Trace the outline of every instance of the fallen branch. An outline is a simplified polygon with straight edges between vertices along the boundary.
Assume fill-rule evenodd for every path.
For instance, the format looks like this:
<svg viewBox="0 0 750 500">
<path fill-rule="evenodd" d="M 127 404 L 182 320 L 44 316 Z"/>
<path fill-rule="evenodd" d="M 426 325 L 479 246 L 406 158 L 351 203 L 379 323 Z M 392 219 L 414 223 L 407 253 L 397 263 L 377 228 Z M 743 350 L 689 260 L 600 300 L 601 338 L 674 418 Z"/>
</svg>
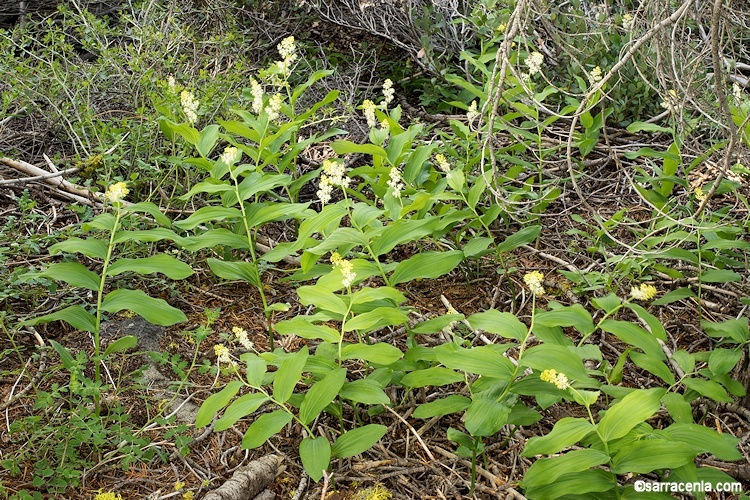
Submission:
<svg viewBox="0 0 750 500">
<path fill-rule="evenodd" d="M 275 479 L 277 475 L 281 461 L 276 455 L 271 454 L 254 461 L 236 471 L 230 479 L 217 489 L 206 494 L 203 500 L 253 500 L 257 498 L 270 498 L 267 496 L 261 496 L 266 489 Z"/>
</svg>

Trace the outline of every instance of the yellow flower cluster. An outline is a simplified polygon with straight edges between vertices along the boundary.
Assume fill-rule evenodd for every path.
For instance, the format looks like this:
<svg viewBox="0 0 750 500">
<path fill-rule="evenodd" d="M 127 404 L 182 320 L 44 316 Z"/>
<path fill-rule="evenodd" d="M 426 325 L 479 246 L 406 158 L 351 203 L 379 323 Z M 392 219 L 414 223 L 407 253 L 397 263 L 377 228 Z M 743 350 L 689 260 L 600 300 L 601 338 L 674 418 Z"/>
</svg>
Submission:
<svg viewBox="0 0 750 500">
<path fill-rule="evenodd" d="M 570 384 L 567 376 L 562 373 L 558 373 L 555 369 L 548 369 L 541 372 L 540 378 L 542 381 L 547 382 L 554 384 L 557 388 L 561 390 L 565 390 L 569 388 Z"/>
<path fill-rule="evenodd" d="M 590 83 L 593 84 L 598 82 L 602 80 L 602 71 L 600 67 L 601 66 L 596 66 L 596 67 L 592 69 L 588 76 Z"/>
<path fill-rule="evenodd" d="M 395 91 L 393 88 L 393 83 L 390 79 L 386 79 L 383 85 L 383 89 L 384 103 L 385 107 L 393 101 Z"/>
<path fill-rule="evenodd" d="M 111 492 L 102 492 L 101 490 L 95 495 L 94 500 L 123 500 L 123 498 L 120 494 L 116 494 Z"/>
<path fill-rule="evenodd" d="M 253 97 L 253 102 L 252 107 L 253 111 L 256 115 L 260 114 L 263 108 L 263 103 L 264 91 L 261 85 L 253 78 L 250 79 L 251 90 L 251 94 Z"/>
<path fill-rule="evenodd" d="M 370 99 L 363 101 L 362 108 L 366 118 L 369 127 L 372 128 L 378 126 L 378 121 L 375 115 L 375 111 L 377 107 Z"/>
<path fill-rule="evenodd" d="M 533 76 L 541 71 L 541 67 L 544 61 L 544 57 L 540 52 L 535 51 L 530 54 L 528 58 L 526 58 L 525 63 L 529 70 L 529 75 Z"/>
<path fill-rule="evenodd" d="M 392 188 L 392 195 L 396 198 L 401 198 L 401 192 L 405 186 L 402 181 L 402 177 L 400 172 L 397 166 L 391 168 L 389 175 L 389 179 L 387 182 L 388 186 Z"/>
<path fill-rule="evenodd" d="M 342 285 L 347 288 L 351 287 L 354 282 L 356 278 L 356 274 L 353 270 L 353 264 L 348 260 L 342 258 L 338 252 L 334 252 L 331 256 L 330 261 L 335 267 L 339 267 L 341 271 L 343 277 L 342 281 Z"/>
<path fill-rule="evenodd" d="M 220 157 L 220 160 L 226 165 L 233 165 L 241 159 L 242 154 L 237 147 L 227 146 L 224 151 Z"/>
<path fill-rule="evenodd" d="M 117 182 L 109 187 L 105 193 L 105 197 L 108 201 L 112 202 L 116 202 L 122 200 L 130 192 L 125 182 Z"/>
<path fill-rule="evenodd" d="M 277 49 L 283 61 L 277 61 L 276 63 L 285 75 L 288 75 L 291 70 L 292 64 L 296 61 L 297 57 L 295 39 L 293 36 L 289 36 L 281 41 L 277 46 Z"/>
<path fill-rule="evenodd" d="M 229 349 L 225 345 L 221 344 L 215 344 L 214 347 L 214 352 L 217 357 L 217 363 L 220 364 L 224 363 L 225 364 L 232 364 L 229 353 Z"/>
<path fill-rule="evenodd" d="M 544 276 L 541 272 L 537 271 L 533 271 L 524 275 L 523 279 L 526 284 L 534 295 L 543 295 L 545 292 L 543 285 Z"/>
<path fill-rule="evenodd" d="M 446 173 L 450 172 L 451 168 L 451 166 L 449 162 L 443 154 L 437 154 L 435 157 L 435 162 L 440 169 L 444 172 Z"/>
<path fill-rule="evenodd" d="M 236 326 L 231 329 L 237 339 L 244 348 L 249 351 L 253 349 L 254 345 L 248 338 L 248 332 L 244 329 L 240 327 Z"/>
<path fill-rule="evenodd" d="M 644 283 L 637 287 L 632 287 L 630 293 L 630 297 L 635 300 L 641 300 L 645 301 L 649 300 L 654 297 L 657 293 L 657 289 L 653 285 L 649 285 Z"/>
<path fill-rule="evenodd" d="M 199 102 L 197 101 L 192 93 L 186 90 L 183 90 L 180 95 L 182 108 L 186 118 L 191 125 L 195 124 L 198 118 L 197 113 Z"/>
<path fill-rule="evenodd" d="M 468 109 L 466 115 L 468 121 L 471 122 L 478 116 L 479 116 L 479 112 L 477 106 L 477 101 L 475 100 L 470 104 Z"/>
</svg>

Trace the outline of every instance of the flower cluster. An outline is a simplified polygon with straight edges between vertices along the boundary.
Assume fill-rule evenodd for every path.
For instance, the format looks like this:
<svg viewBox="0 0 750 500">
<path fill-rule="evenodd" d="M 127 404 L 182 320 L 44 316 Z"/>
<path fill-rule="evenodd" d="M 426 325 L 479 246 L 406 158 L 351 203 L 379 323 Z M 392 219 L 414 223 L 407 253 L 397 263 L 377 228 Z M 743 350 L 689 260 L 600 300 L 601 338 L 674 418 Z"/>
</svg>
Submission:
<svg viewBox="0 0 750 500">
<path fill-rule="evenodd" d="M 389 174 L 388 186 L 392 188 L 392 195 L 396 198 L 401 198 L 401 192 L 404 188 L 404 184 L 402 181 L 402 177 L 398 167 L 392 167 Z"/>
<path fill-rule="evenodd" d="M 226 364 L 230 365 L 233 364 L 231 358 L 230 360 L 230 356 L 229 349 L 225 345 L 221 344 L 215 344 L 214 347 L 214 352 L 217 357 L 217 364 Z"/>
<path fill-rule="evenodd" d="M 167 82 L 169 92 L 176 94 L 177 86 L 176 80 L 174 76 L 173 75 L 169 75 Z"/>
<path fill-rule="evenodd" d="M 199 102 L 197 101 L 192 93 L 186 90 L 183 90 L 180 95 L 182 108 L 186 118 L 191 125 L 195 124 L 198 118 L 197 113 Z"/>
<path fill-rule="evenodd" d="M 743 91 L 739 84 L 735 82 L 733 82 L 732 89 L 732 93 L 735 99 L 739 102 L 741 102 L 743 97 Z"/>
<path fill-rule="evenodd" d="M 470 104 L 468 109 L 466 115 L 468 121 L 471 122 L 480 114 L 477 108 L 477 101 L 475 100 Z"/>
<path fill-rule="evenodd" d="M 533 76 L 541 71 L 541 66 L 544 61 L 544 56 L 536 51 L 531 53 L 529 57 L 526 58 L 525 63 L 529 70 L 529 75 Z"/>
<path fill-rule="evenodd" d="M 102 492 L 101 490 L 95 495 L 94 500 L 122 500 L 123 497 L 119 494 L 117 494 L 110 492 Z"/>
<path fill-rule="evenodd" d="M 340 187 L 344 189 L 350 185 L 351 181 L 346 175 L 346 170 L 343 164 L 334 160 L 329 159 L 324 161 L 322 167 L 323 173 L 320 178 L 319 187 L 317 195 L 323 205 L 330 201 L 334 187 Z"/>
<path fill-rule="evenodd" d="M 694 190 L 694 194 L 697 200 L 701 203 L 707 198 L 707 194 L 705 193 L 701 187 L 696 187 Z"/>
<path fill-rule="evenodd" d="M 570 388 L 570 384 L 567 376 L 562 373 L 558 373 L 555 369 L 548 369 L 541 372 L 540 378 L 542 381 L 551 383 L 555 385 L 558 389 L 563 390 Z"/>
<path fill-rule="evenodd" d="M 291 69 L 292 64 L 296 61 L 297 57 L 295 40 L 293 36 L 289 36 L 281 41 L 277 46 L 277 49 L 283 61 L 277 61 L 276 63 L 284 75 L 288 75 Z"/>
<path fill-rule="evenodd" d="M 263 100 L 264 92 L 262 87 L 255 79 L 251 78 L 250 81 L 251 89 L 251 93 L 253 97 L 253 101 L 252 106 L 253 111 L 256 115 L 260 114 L 263 108 Z"/>
<path fill-rule="evenodd" d="M 667 99 L 661 102 L 661 107 L 665 109 L 675 109 L 675 111 L 679 111 L 679 104 L 677 98 L 677 93 L 673 88 L 668 91 Z"/>
<path fill-rule="evenodd" d="M 275 93 L 270 99 L 266 110 L 268 117 L 269 121 L 274 121 L 278 119 L 283 99 L 280 93 Z"/>
<path fill-rule="evenodd" d="M 330 261 L 335 267 L 339 267 L 341 271 L 343 277 L 342 281 L 342 285 L 347 288 L 351 287 L 354 282 L 356 278 L 356 274 L 353 270 L 353 264 L 348 260 L 342 258 L 338 252 L 334 252 L 331 256 Z"/>
<path fill-rule="evenodd" d="M 637 287 L 632 287 L 630 293 L 630 297 L 635 300 L 642 300 L 644 301 L 649 300 L 654 297 L 657 293 L 657 289 L 653 285 L 649 285 L 644 283 Z"/>
<path fill-rule="evenodd" d="M 633 26 L 634 20 L 632 15 L 628 13 L 627 13 L 622 16 L 622 26 L 624 29 L 630 31 Z"/>
<path fill-rule="evenodd" d="M 443 154 L 437 154 L 435 157 L 435 162 L 440 169 L 441 170 L 446 173 L 450 172 L 451 168 L 451 166 L 449 162 Z"/>
<path fill-rule="evenodd" d="M 393 88 L 393 83 L 390 79 L 386 79 L 383 85 L 383 90 L 382 88 L 384 99 L 384 104 L 386 108 L 393 100 L 395 91 Z"/>
<path fill-rule="evenodd" d="M 220 156 L 220 160 L 226 165 L 232 165 L 241 160 L 242 154 L 237 147 L 228 146 Z"/>
<path fill-rule="evenodd" d="M 600 67 L 601 66 L 597 66 L 591 70 L 588 75 L 589 83 L 594 84 L 602 80 L 602 71 Z"/>
<path fill-rule="evenodd" d="M 254 348 L 254 344 L 249 340 L 247 331 L 240 327 L 236 326 L 232 328 L 232 332 L 234 333 L 236 338 L 243 347 L 248 351 L 252 350 Z"/>
<path fill-rule="evenodd" d="M 526 284 L 534 295 L 543 295 L 545 292 L 543 285 L 544 276 L 541 272 L 537 271 L 533 271 L 524 275 L 523 279 Z"/>
<path fill-rule="evenodd" d="M 116 202 L 122 200 L 130 192 L 125 182 L 118 182 L 108 187 L 106 191 L 104 196 L 108 201 L 112 202 Z"/>
<path fill-rule="evenodd" d="M 373 101 L 368 99 L 363 102 L 362 107 L 364 113 L 367 120 L 368 126 L 371 128 L 378 126 L 378 121 L 375 115 L 376 106 Z"/>
</svg>

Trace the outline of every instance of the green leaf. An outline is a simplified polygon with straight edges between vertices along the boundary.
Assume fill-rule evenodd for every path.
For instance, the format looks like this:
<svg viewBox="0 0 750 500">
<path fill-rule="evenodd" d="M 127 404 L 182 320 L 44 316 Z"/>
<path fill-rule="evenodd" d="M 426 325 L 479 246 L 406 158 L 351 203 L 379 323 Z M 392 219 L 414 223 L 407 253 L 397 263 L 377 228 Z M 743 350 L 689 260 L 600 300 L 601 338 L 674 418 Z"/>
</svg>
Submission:
<svg viewBox="0 0 750 500">
<path fill-rule="evenodd" d="M 460 314 L 447 314 L 425 321 L 421 322 L 411 329 L 412 332 L 416 334 L 430 334 L 439 332 L 444 328 L 454 322 L 459 321 L 464 319 L 464 315 Z"/>
<path fill-rule="evenodd" d="M 210 221 L 221 221 L 228 218 L 239 219 L 242 215 L 239 209 L 231 207 L 228 208 L 215 206 L 207 206 L 199 209 L 185 220 L 174 222 L 174 226 L 184 230 L 190 230 L 200 225 Z"/>
<path fill-rule="evenodd" d="M 343 398 L 354 402 L 371 405 L 380 404 L 390 404 L 390 399 L 377 382 L 371 379 L 361 379 L 345 383 L 338 394 Z"/>
<path fill-rule="evenodd" d="M 465 414 L 465 425 L 466 429 L 472 436 L 479 437 L 491 436 L 497 433 L 506 423 L 511 412 L 511 408 L 505 404 L 496 402 L 494 397 L 487 397 L 481 396 L 475 396 Z"/>
<path fill-rule="evenodd" d="M 134 347 L 137 345 L 138 337 L 131 335 L 126 335 L 109 344 L 104 352 L 105 357 L 111 354 L 129 349 Z"/>
<path fill-rule="evenodd" d="M 607 442 L 623 437 L 635 426 L 645 421 L 656 413 L 661 407 L 660 399 L 667 391 L 659 388 L 644 390 L 636 390 L 630 393 L 613 405 L 607 410 L 597 426 L 599 435 Z"/>
<path fill-rule="evenodd" d="M 207 261 L 212 272 L 219 277 L 228 280 L 236 280 L 241 279 L 257 287 L 262 286 L 257 266 L 251 262 L 239 261 L 225 261 L 213 258 L 208 258 Z"/>
<path fill-rule="evenodd" d="M 319 309 L 335 313 L 342 316 L 347 314 L 348 308 L 345 302 L 338 296 L 329 291 L 317 286 L 302 286 L 297 291 L 301 303 L 306 306 L 313 305 Z"/>
<path fill-rule="evenodd" d="M 88 257 L 102 260 L 106 259 L 108 245 L 104 241 L 93 238 L 82 239 L 76 237 L 72 237 L 48 247 L 51 255 L 62 252 L 67 253 L 79 253 Z"/>
<path fill-rule="evenodd" d="M 344 433 L 336 440 L 331 449 L 331 456 L 334 458 L 347 458 L 362 453 L 372 447 L 387 432 L 387 426 L 376 424 L 369 424 L 362 427 L 353 429 Z"/>
<path fill-rule="evenodd" d="M 555 481 L 535 487 L 526 489 L 525 493 L 527 498 L 538 499 L 547 499 L 551 500 L 556 498 L 597 500 L 611 498 L 615 493 L 600 495 L 585 495 L 589 493 L 604 493 L 614 489 L 618 483 L 615 475 L 602 469 L 589 469 L 559 476 Z"/>
<path fill-rule="evenodd" d="M 233 426 L 236 422 L 258 410 L 269 398 L 263 393 L 250 393 L 242 396 L 238 398 L 227 407 L 223 416 L 216 421 L 214 428 L 216 432 L 228 429 Z"/>
<path fill-rule="evenodd" d="M 129 271 L 141 274 L 161 273 L 171 279 L 176 280 L 183 279 L 194 274 L 193 269 L 185 263 L 165 254 L 158 254 L 153 256 L 133 259 L 127 258 L 120 259 L 110 265 L 107 269 L 107 276 L 114 276 Z"/>
<path fill-rule="evenodd" d="M 499 335 L 505 338 L 510 338 L 522 342 L 528 332 L 527 328 L 515 315 L 505 312 L 500 312 L 494 309 L 491 309 L 484 312 L 473 314 L 466 319 L 474 330 L 483 330 L 486 332 Z"/>
<path fill-rule="evenodd" d="M 595 329 L 590 313 L 579 304 L 562 307 L 554 310 L 541 312 L 536 317 L 535 321 L 544 326 L 550 326 L 573 327 L 581 333 L 585 335 L 591 334 Z"/>
<path fill-rule="evenodd" d="M 170 326 L 178 323 L 187 321 L 186 315 L 181 311 L 171 306 L 163 299 L 152 298 L 140 290 L 118 289 L 107 294 L 102 303 L 101 310 L 114 313 L 124 310 L 128 310 L 137 314 L 153 324 L 163 326 Z"/>
<path fill-rule="evenodd" d="M 491 238 L 487 237 L 478 237 L 472 239 L 463 246 L 463 252 L 466 257 L 476 257 L 484 255 L 489 246 L 495 241 Z"/>
<path fill-rule="evenodd" d="M 725 283 L 742 281 L 742 276 L 736 272 L 731 270 L 709 269 L 704 272 L 699 278 L 702 283 Z"/>
<path fill-rule="evenodd" d="M 611 293 L 603 297 L 598 297 L 591 300 L 592 304 L 599 309 L 605 311 L 605 313 L 610 314 L 616 310 L 618 306 L 620 306 L 622 302 L 620 298 L 614 293 Z"/>
<path fill-rule="evenodd" d="M 326 325 L 314 325 L 301 316 L 296 316 L 293 319 L 279 322 L 274 325 L 274 329 L 279 333 L 283 335 L 295 335 L 302 338 L 309 339 L 319 339 L 327 342 L 336 343 L 340 341 L 340 335 L 338 331 Z"/>
<path fill-rule="evenodd" d="M 356 330 L 367 331 L 373 331 L 387 326 L 402 325 L 408 322 L 408 315 L 398 308 L 394 307 L 378 307 L 371 311 L 357 315 L 352 319 L 347 321 L 344 328 L 345 331 L 352 331 Z"/>
<path fill-rule="evenodd" d="M 609 461 L 609 456 L 601 451 L 590 449 L 577 450 L 571 451 L 559 456 L 552 458 L 543 458 L 538 460 L 528 469 L 522 482 L 523 487 L 530 489 L 544 485 L 553 483 L 560 477 L 566 474 L 571 473 L 581 472 L 606 463 Z"/>
<path fill-rule="evenodd" d="M 380 342 L 372 345 L 359 343 L 346 345 L 342 348 L 341 355 L 341 360 L 355 359 L 359 359 L 380 365 L 389 365 L 400 359 L 403 355 L 402 351 L 396 347 L 389 344 Z"/>
<path fill-rule="evenodd" d="M 215 124 L 212 124 L 207 126 L 200 132 L 198 141 L 196 145 L 197 152 L 204 158 L 207 158 L 210 154 L 219 138 L 219 126 Z"/>
<path fill-rule="evenodd" d="M 581 359 L 567 347 L 549 344 L 541 344 L 528 349 L 523 355 L 519 361 L 519 365 L 531 367 L 541 372 L 547 369 L 555 369 L 557 372 L 565 374 L 571 381 L 584 381 L 588 380 L 588 375 Z"/>
<path fill-rule="evenodd" d="M 52 264 L 46 269 L 37 273 L 30 273 L 30 275 L 51 278 L 56 280 L 63 281 L 74 287 L 85 288 L 91 290 L 98 291 L 100 286 L 101 279 L 99 275 L 91 271 L 83 265 L 77 262 L 62 262 Z"/>
<path fill-rule="evenodd" d="M 669 441 L 662 439 L 650 439 L 630 442 L 619 449 L 612 458 L 611 469 L 615 474 L 644 474 L 657 470 L 678 468 L 692 461 L 696 454 L 690 446 L 682 443 Z"/>
<path fill-rule="evenodd" d="M 74 368 L 76 364 L 75 360 L 70 351 L 66 348 L 57 342 L 51 339 L 48 340 L 58 354 L 65 369 L 70 370 Z"/>
<path fill-rule="evenodd" d="M 743 351 L 740 349 L 732 349 L 732 350 L 720 348 L 717 348 L 713 350 L 709 356 L 709 370 L 715 375 L 721 375 L 728 374 L 737 364 L 743 356 Z"/>
<path fill-rule="evenodd" d="M 440 220 L 436 217 L 421 219 L 399 220 L 389 224 L 380 232 L 380 236 L 369 246 L 376 256 L 384 255 L 392 250 L 398 245 L 406 243 L 418 241 L 419 239 L 432 233 L 436 225 Z"/>
<path fill-rule="evenodd" d="M 551 432 L 543 436 L 536 436 L 532 437 L 527 441 L 521 456 L 529 457 L 545 454 L 549 455 L 558 453 L 564 449 L 574 445 L 591 433 L 595 432 L 596 428 L 587 420 L 583 418 L 565 417 L 556 422 Z"/>
<path fill-rule="evenodd" d="M 541 231 L 541 226 L 528 226 L 513 234 L 508 236 L 504 241 L 497 245 L 496 250 L 498 254 L 507 253 L 524 245 L 531 243 L 537 239 Z"/>
<path fill-rule="evenodd" d="M 697 298 L 697 296 L 690 288 L 683 287 L 671 291 L 667 293 L 658 299 L 653 301 L 652 305 L 666 305 L 670 303 L 675 302 L 687 298 Z"/>
<path fill-rule="evenodd" d="M 276 434 L 293 419 L 293 415 L 283 410 L 277 410 L 270 413 L 263 414 L 254 421 L 248 428 L 242 440 L 242 449 L 253 449 L 261 446 L 271 437 Z"/>
<path fill-rule="evenodd" d="M 194 252 L 206 248 L 214 248 L 220 246 L 225 246 L 234 249 L 249 249 L 248 239 L 224 228 L 219 229 L 211 229 L 194 236 L 183 238 L 178 241 L 178 244 L 188 251 Z"/>
<path fill-rule="evenodd" d="M 662 397 L 662 401 L 670 416 L 676 423 L 693 423 L 692 409 L 689 402 L 685 400 L 683 395 L 671 392 L 666 394 Z"/>
<path fill-rule="evenodd" d="M 387 154 L 384 148 L 371 144 L 359 144 L 346 140 L 339 140 L 330 144 L 330 146 L 337 154 L 342 155 L 354 153 L 361 153 L 373 156 L 378 156 L 383 158 L 387 158 Z"/>
<path fill-rule="evenodd" d="M 426 252 L 415 255 L 397 265 L 390 279 L 392 285 L 406 282 L 420 278 L 437 278 L 451 271 L 460 263 L 463 258 L 463 253 L 459 250 L 455 250 L 444 252 Z"/>
<path fill-rule="evenodd" d="M 471 399 L 460 395 L 448 395 L 450 396 L 417 406 L 413 414 L 414 418 L 426 419 L 438 416 L 442 416 L 462 411 L 469 407 L 471 403 Z"/>
<path fill-rule="evenodd" d="M 649 356 L 657 360 L 666 358 L 663 352 L 660 345 L 655 337 L 639 326 L 629 322 L 607 319 L 600 324 L 600 328 L 604 331 L 612 334 L 625 343 L 639 348 Z"/>
<path fill-rule="evenodd" d="M 236 380 L 232 380 L 219 392 L 210 396 L 203 402 L 196 415 L 196 428 L 200 428 L 210 423 L 216 413 L 226 406 L 229 402 L 239 391 L 243 384 Z"/>
<path fill-rule="evenodd" d="M 351 296 L 351 302 L 352 306 L 367 303 L 381 301 L 390 301 L 396 304 L 404 302 L 407 300 L 403 293 L 394 288 L 385 286 L 379 287 L 366 287 L 356 291 Z"/>
<path fill-rule="evenodd" d="M 146 213 L 152 216 L 159 225 L 168 226 L 171 224 L 171 220 L 165 215 L 161 211 L 158 206 L 150 202 L 140 202 L 125 207 L 121 210 L 125 213 Z"/>
<path fill-rule="evenodd" d="M 325 437 L 320 436 L 316 438 L 307 437 L 302 440 L 299 447 L 300 457 L 304 468 L 307 473 L 315 482 L 319 481 L 330 464 L 331 452 L 331 445 Z"/>
<path fill-rule="evenodd" d="M 732 402 L 732 398 L 727 393 L 725 389 L 719 384 L 713 381 L 697 378 L 686 378 L 681 381 L 686 387 L 697 392 L 703 396 L 708 397 L 718 402 Z"/>
<path fill-rule="evenodd" d="M 741 440 L 727 433 L 720 433 L 713 429 L 700 425 L 692 423 L 674 423 L 662 431 L 676 441 L 684 443 L 691 447 L 696 454 L 711 454 L 719 460 L 730 461 L 738 461 L 743 459 L 743 455 L 738 451 L 737 446 Z"/>
<path fill-rule="evenodd" d="M 401 384 L 407 387 L 416 388 L 430 386 L 439 386 L 462 382 L 464 381 L 464 377 L 460 374 L 447 368 L 441 367 L 433 367 L 422 370 L 416 370 L 408 373 L 402 377 Z"/>
<path fill-rule="evenodd" d="M 642 131 L 649 132 L 656 132 L 668 134 L 673 134 L 674 132 L 672 128 L 665 127 L 657 125 L 653 123 L 641 122 L 632 122 L 627 128 L 627 132 L 634 133 Z"/>
<path fill-rule="evenodd" d="M 66 322 L 76 329 L 94 333 L 97 329 L 95 316 L 87 312 L 86 309 L 79 305 L 73 305 L 58 311 L 22 322 L 21 325 L 36 325 L 42 323 L 48 323 L 54 321 L 61 320 Z"/>
<path fill-rule="evenodd" d="M 740 344 L 747 342 L 750 338 L 750 332 L 748 326 L 748 317 L 737 319 L 731 319 L 720 323 L 716 323 L 702 320 L 701 325 L 707 335 L 713 338 L 722 339 L 729 338 Z"/>
<path fill-rule="evenodd" d="M 345 368 L 339 368 L 330 372 L 322 379 L 314 384 L 307 392 L 300 406 L 299 417 L 302 423 L 306 425 L 314 420 L 326 406 L 334 400 L 346 380 L 346 374 L 347 372 Z"/>
<path fill-rule="evenodd" d="M 246 377 L 250 385 L 255 388 L 260 388 L 263 384 L 263 380 L 266 374 L 267 368 L 266 361 L 253 353 L 243 353 L 239 358 L 246 363 Z"/>
<path fill-rule="evenodd" d="M 288 356 L 283 360 L 275 375 L 273 383 L 273 398 L 279 403 L 284 403 L 290 398 L 296 385 L 300 380 L 306 362 L 309 356 L 308 347 L 304 346 L 299 351 Z"/>
<path fill-rule="evenodd" d="M 673 374 L 665 362 L 662 361 L 655 357 L 638 352 L 630 352 L 629 356 L 634 363 L 639 367 L 661 378 L 667 385 L 672 385 L 676 382 Z"/>
<path fill-rule="evenodd" d="M 489 346 L 481 346 L 465 349 L 453 343 L 446 343 L 435 348 L 437 359 L 440 363 L 449 368 L 488 377 L 506 380 L 510 380 L 515 372 L 515 367 L 512 362 Z"/>
</svg>

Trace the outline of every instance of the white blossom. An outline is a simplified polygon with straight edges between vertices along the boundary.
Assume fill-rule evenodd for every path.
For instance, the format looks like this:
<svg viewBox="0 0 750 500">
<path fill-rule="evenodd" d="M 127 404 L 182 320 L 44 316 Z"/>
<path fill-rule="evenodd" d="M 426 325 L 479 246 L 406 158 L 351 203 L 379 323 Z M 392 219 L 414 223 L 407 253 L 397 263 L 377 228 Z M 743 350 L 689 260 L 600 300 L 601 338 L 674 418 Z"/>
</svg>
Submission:
<svg viewBox="0 0 750 500">
<path fill-rule="evenodd" d="M 540 72 L 541 71 L 541 67 L 544 61 L 544 57 L 540 52 L 534 51 L 530 56 L 526 58 L 525 63 L 529 70 L 529 74 L 532 76 Z"/>
</svg>

